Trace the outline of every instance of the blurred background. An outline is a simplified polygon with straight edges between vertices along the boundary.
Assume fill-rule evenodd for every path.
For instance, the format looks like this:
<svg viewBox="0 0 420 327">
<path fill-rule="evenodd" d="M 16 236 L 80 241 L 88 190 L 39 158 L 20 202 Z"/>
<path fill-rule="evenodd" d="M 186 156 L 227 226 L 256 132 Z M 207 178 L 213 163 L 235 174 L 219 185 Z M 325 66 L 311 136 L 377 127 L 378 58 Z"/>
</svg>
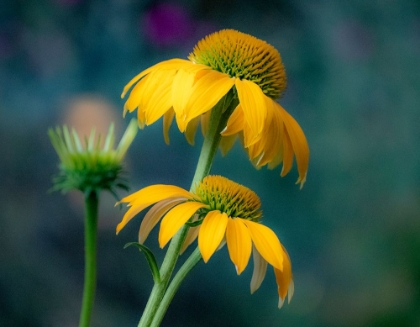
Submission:
<svg viewBox="0 0 420 327">
<path fill-rule="evenodd" d="M 82 134 L 94 126 L 104 132 L 114 120 L 120 136 L 131 117 L 123 118 L 120 94 L 124 85 L 140 71 L 162 60 L 187 57 L 196 42 L 205 35 L 224 28 L 233 28 L 265 40 L 280 50 L 288 75 L 289 87 L 280 103 L 300 122 L 312 150 L 307 182 L 301 191 L 294 183 L 297 178 L 296 166 L 284 179 L 279 177 L 280 169 L 255 171 L 239 144 L 224 158 L 218 155 L 212 170 L 255 190 L 263 202 L 264 222 L 277 233 L 292 258 L 296 293 L 291 303 L 278 310 L 275 276 L 270 270 L 261 288 L 253 295 L 248 294 L 252 264 L 238 277 L 224 247 L 206 264 L 199 264 L 179 290 L 163 322 L 163 327 L 194 326 L 420 326 L 420 59 L 420 4 L 417 0 L 395 1 L 273 1 L 202 0 L 198 1 L 70 0 L 3 0 L 0 9 L 0 302 L 0 326 L 77 326 L 83 285 L 83 202 L 80 193 L 47 193 L 52 185 L 51 176 L 57 172 L 58 159 L 47 136 L 47 128 L 65 123 L 76 127 Z M 92 326 L 136 326 L 152 286 L 152 280 L 145 258 L 134 248 L 123 249 L 124 243 L 136 241 L 141 216 L 137 217 L 116 237 L 115 228 L 125 211 L 114 207 L 115 199 L 108 194 L 102 194 L 99 223 L 98 284 Z M 174 126 L 171 130 L 171 146 L 164 144 L 161 122 L 141 130 L 129 151 L 126 164 L 132 191 L 154 183 L 169 183 L 188 188 L 192 178 L 202 139 L 199 134 L 194 147 L 190 146 Z M 164 252 L 157 247 L 156 230 L 147 243 L 161 261 Z"/>
</svg>

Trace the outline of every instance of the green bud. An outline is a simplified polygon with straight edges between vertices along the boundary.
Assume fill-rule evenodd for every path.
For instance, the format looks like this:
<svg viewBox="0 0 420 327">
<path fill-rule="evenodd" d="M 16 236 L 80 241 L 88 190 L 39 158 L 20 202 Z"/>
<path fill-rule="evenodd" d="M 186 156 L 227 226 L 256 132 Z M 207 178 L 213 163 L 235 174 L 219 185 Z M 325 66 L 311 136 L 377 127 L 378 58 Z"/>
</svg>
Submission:
<svg viewBox="0 0 420 327">
<path fill-rule="evenodd" d="M 71 190 L 79 190 L 85 193 L 93 192 L 98 192 L 102 190 L 108 190 L 115 195 L 117 188 L 128 189 L 126 180 L 120 176 L 123 172 L 122 161 L 129 147 L 137 134 L 138 128 L 134 118 L 129 124 L 123 136 L 116 149 L 114 149 L 115 141 L 114 124 L 110 125 L 109 130 L 106 136 L 103 147 L 101 147 L 101 135 L 99 135 L 95 141 L 95 129 L 92 130 L 88 138 L 84 139 L 84 147 L 78 135 L 74 129 L 70 131 L 67 126 L 59 127 L 49 129 L 48 133 L 53 146 L 60 158 L 59 173 L 53 178 L 54 186 L 51 190 L 60 190 L 65 193 Z"/>
</svg>

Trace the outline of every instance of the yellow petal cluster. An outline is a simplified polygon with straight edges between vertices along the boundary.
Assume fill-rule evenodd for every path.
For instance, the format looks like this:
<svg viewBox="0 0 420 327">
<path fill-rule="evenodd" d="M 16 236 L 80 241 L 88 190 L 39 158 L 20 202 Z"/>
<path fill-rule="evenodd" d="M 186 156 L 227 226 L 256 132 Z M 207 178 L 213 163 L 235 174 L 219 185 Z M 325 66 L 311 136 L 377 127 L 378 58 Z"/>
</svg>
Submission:
<svg viewBox="0 0 420 327">
<path fill-rule="evenodd" d="M 273 266 L 278 287 L 279 301 L 279 308 L 283 304 L 285 297 L 289 293 L 289 302 L 293 294 L 293 280 L 290 259 L 285 249 L 273 231 L 260 223 L 262 215 L 260 199 L 253 191 L 241 185 L 220 176 L 208 176 L 199 182 L 192 193 L 176 186 L 159 184 L 146 187 L 122 199 L 121 202 L 128 203 L 129 209 L 117 227 L 117 234 L 136 215 L 149 206 L 153 205 L 142 221 L 139 233 L 139 242 L 143 243 L 157 223 L 161 221 L 158 238 L 159 243 L 162 249 L 186 222 L 199 222 L 198 226 L 190 228 L 183 246 L 183 250 L 197 238 L 200 251 L 204 261 L 208 261 L 216 251 L 226 243 L 231 261 L 234 263 L 237 273 L 241 274 L 247 266 L 252 252 L 254 263 L 254 271 L 251 281 L 251 292 L 257 291 L 266 274 L 267 263 Z"/>
<path fill-rule="evenodd" d="M 152 124 L 163 116 L 164 134 L 165 141 L 169 144 L 169 129 L 174 119 L 180 131 L 185 134 L 189 143 L 193 144 L 197 126 L 201 121 L 204 137 L 209 123 L 209 115 L 213 107 L 228 94 L 232 95 L 237 106 L 230 118 L 224 131 L 220 146 L 223 153 L 227 153 L 239 136 L 253 163 L 258 167 L 266 165 L 271 169 L 283 162 L 282 177 L 291 170 L 295 156 L 299 174 L 298 182 L 302 186 L 306 180 L 309 158 L 309 149 L 305 135 L 299 125 L 275 100 L 283 94 L 287 84 L 286 73 L 280 55 L 276 49 L 267 43 L 252 36 L 233 30 L 223 30 L 212 34 L 197 43 L 188 60 L 174 59 L 161 62 L 143 71 L 132 79 L 123 89 L 122 98 L 130 91 L 123 113 L 136 111 L 140 127 Z"/>
</svg>

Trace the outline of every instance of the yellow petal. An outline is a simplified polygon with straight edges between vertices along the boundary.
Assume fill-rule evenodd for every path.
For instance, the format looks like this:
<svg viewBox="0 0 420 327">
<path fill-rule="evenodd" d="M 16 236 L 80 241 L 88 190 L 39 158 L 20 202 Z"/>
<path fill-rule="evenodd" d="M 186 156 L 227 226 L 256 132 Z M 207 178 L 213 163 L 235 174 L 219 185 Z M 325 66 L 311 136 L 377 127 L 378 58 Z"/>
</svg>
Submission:
<svg viewBox="0 0 420 327">
<path fill-rule="evenodd" d="M 201 71 L 210 69 L 209 67 L 202 65 L 190 63 L 184 66 L 178 70 L 173 80 L 172 89 L 172 105 L 174 110 L 176 114 L 176 120 L 178 127 L 181 132 L 184 132 L 186 128 L 188 122 L 186 120 L 186 107 L 191 95 L 193 88 L 192 88 L 197 76 Z"/>
<path fill-rule="evenodd" d="M 230 135 L 228 136 L 223 136 L 221 139 L 219 146 L 221 150 L 223 156 L 225 156 L 230 150 L 233 146 L 237 138 L 237 135 Z"/>
<path fill-rule="evenodd" d="M 176 197 L 188 199 L 194 197 L 191 193 L 183 189 L 176 186 L 170 185 L 153 185 L 142 189 L 122 199 L 120 202 L 124 203 L 128 202 L 131 207 L 126 213 L 123 217 L 122 221 L 117 225 L 116 231 L 117 235 L 125 225 L 137 214 L 143 210 L 147 207 L 155 203 L 168 198 L 176 198 Z"/>
<path fill-rule="evenodd" d="M 202 134 L 205 138 L 206 137 L 208 130 L 211 113 L 211 111 L 209 111 L 201 115 L 201 126 Z"/>
<path fill-rule="evenodd" d="M 234 85 L 234 79 L 225 74 L 211 70 L 206 70 L 201 73 L 202 76 L 194 83 L 186 110 L 187 120 L 188 121 L 212 109 L 219 101 Z"/>
<path fill-rule="evenodd" d="M 170 141 L 169 136 L 169 130 L 173 120 L 175 113 L 173 109 L 169 109 L 171 110 L 166 111 L 164 115 L 163 122 L 163 129 L 164 139 L 166 144 L 169 145 Z"/>
<path fill-rule="evenodd" d="M 240 103 L 244 113 L 245 120 L 248 124 L 252 132 L 252 137 L 258 139 L 264 127 L 264 123 L 267 115 L 267 111 L 266 107 L 265 96 L 259 86 L 252 82 L 247 80 L 243 80 L 235 79 L 235 85 L 237 90 Z"/>
<path fill-rule="evenodd" d="M 248 148 L 260 140 L 263 134 L 262 132 L 257 138 L 249 125 L 245 120 L 243 128 L 243 134 L 242 132 L 243 138 L 243 144 L 245 148 Z"/>
<path fill-rule="evenodd" d="M 163 74 L 159 76 L 154 77 L 158 82 L 146 97 L 146 94 L 144 97 L 145 100 L 143 110 L 145 112 L 146 124 L 149 125 L 154 123 L 168 111 L 172 106 L 172 84 L 175 71 L 169 71 L 167 72 L 158 72 Z"/>
<path fill-rule="evenodd" d="M 226 128 L 220 133 L 224 136 L 233 135 L 243 130 L 245 122 L 244 118 L 244 114 L 241 105 L 239 104 L 232 113 L 228 120 Z"/>
<path fill-rule="evenodd" d="M 170 198 L 172 199 L 163 200 L 154 205 L 147 213 L 144 217 L 140 226 L 138 237 L 138 242 L 142 244 L 145 242 L 150 232 L 168 210 L 180 203 L 185 201 L 185 198 Z"/>
<path fill-rule="evenodd" d="M 263 133 L 260 139 L 256 142 L 248 147 L 248 154 L 250 159 L 252 160 L 262 155 L 263 152 L 266 145 L 266 143 L 272 141 L 267 137 L 266 133 Z"/>
<path fill-rule="evenodd" d="M 293 157 L 294 157 L 292 144 L 287 129 L 284 129 L 283 148 L 283 165 L 281 173 L 281 176 L 284 177 L 291 169 L 293 165 Z"/>
<path fill-rule="evenodd" d="M 193 227 L 190 227 L 187 233 L 187 235 L 183 244 L 180 250 L 180 254 L 184 254 L 183 253 L 194 241 L 197 238 L 201 225 Z M 192 220 L 193 222 L 197 220 L 193 218 Z M 197 216 L 197 215 L 198 214 L 194 215 Z"/>
<path fill-rule="evenodd" d="M 298 168 L 299 176 L 297 183 L 300 183 L 302 187 L 306 179 L 309 161 L 309 147 L 305 136 L 301 128 L 294 118 L 283 108 L 278 104 L 277 104 L 283 117 L 285 124 L 296 158 Z"/>
<path fill-rule="evenodd" d="M 283 264 L 283 269 L 282 271 L 275 268 L 274 269 L 275 274 L 276 278 L 276 282 L 278 286 L 279 302 L 279 309 L 283 304 L 287 293 L 288 295 L 288 300 L 289 304 L 294 292 L 294 285 L 293 280 L 291 263 L 290 258 L 285 248 L 282 247 L 284 251 L 283 254 L 284 259 Z"/>
<path fill-rule="evenodd" d="M 180 204 L 169 211 L 163 219 L 162 219 L 158 238 L 160 247 L 163 248 L 168 242 L 188 220 L 192 217 L 195 212 L 201 208 L 206 207 L 206 205 L 202 203 L 198 202 L 186 202 Z"/>
<path fill-rule="evenodd" d="M 138 81 L 143 77 L 152 72 L 153 71 L 160 69 L 178 69 L 183 66 L 187 64 L 191 64 L 191 62 L 187 60 L 179 59 L 172 59 L 170 60 L 164 61 L 156 64 L 152 66 L 141 72 L 133 78 L 131 79 L 129 83 L 125 86 L 121 95 L 121 98 L 123 98 L 130 88 Z"/>
<path fill-rule="evenodd" d="M 254 245 L 253 250 L 253 258 L 254 266 L 253 273 L 250 285 L 251 293 L 252 294 L 253 293 L 259 288 L 263 281 L 265 277 L 267 268 L 267 261 L 259 254 Z"/>
<path fill-rule="evenodd" d="M 252 240 L 256 248 L 263 258 L 274 267 L 281 270 L 283 269 L 283 250 L 280 242 L 278 238 L 273 231 L 269 228 L 261 224 L 247 220 L 243 220 L 250 232 Z"/>
<path fill-rule="evenodd" d="M 267 123 L 267 129 L 265 133 L 264 137 L 266 141 L 264 145 L 263 155 L 260 158 L 257 164 L 259 166 L 263 166 L 271 162 L 275 163 L 278 157 L 278 154 L 281 154 L 281 161 L 282 159 L 283 148 L 284 126 L 283 121 L 281 116 L 277 109 L 274 106 L 274 101 L 268 98 L 269 103 L 267 106 L 268 110 L 271 111 L 271 119 L 269 123 Z"/>
<path fill-rule="evenodd" d="M 226 237 L 229 254 L 232 261 L 235 265 L 238 275 L 241 274 L 248 264 L 249 260 L 251 254 L 252 244 L 250 233 L 247 227 L 244 223 L 244 219 L 237 218 L 235 219 L 229 219 L 226 231 Z"/>
<path fill-rule="evenodd" d="M 188 102 L 189 97 L 190 97 L 195 76 L 195 73 L 189 72 L 185 70 L 181 69 L 182 70 L 178 70 L 173 80 L 172 91 L 172 104 L 177 117 L 177 121 L 183 122 L 186 118 L 185 109 Z M 180 132 L 184 132 L 185 128 L 181 129 L 180 127 Z"/>
<path fill-rule="evenodd" d="M 198 244 L 203 260 L 207 263 L 210 258 L 219 246 L 225 234 L 226 228 L 228 221 L 228 217 L 226 213 L 222 213 L 218 211 L 211 211 L 207 214 L 202 223 L 199 231 L 198 240 Z"/>
<path fill-rule="evenodd" d="M 200 121 L 200 117 L 196 117 L 195 119 L 191 120 L 188 124 L 186 128 L 185 135 L 187 141 L 190 145 L 194 145 L 194 141 L 197 128 Z"/>
<path fill-rule="evenodd" d="M 139 105 L 142 97 L 143 95 L 144 86 L 147 82 L 148 78 L 147 76 L 137 83 L 131 92 L 130 95 L 125 103 L 124 108 L 125 111 L 129 111 L 130 112 L 134 111 Z"/>
<path fill-rule="evenodd" d="M 184 189 L 173 185 L 157 184 L 155 185 L 148 186 L 123 198 L 119 203 L 129 203 L 129 205 L 135 205 L 139 203 L 154 203 L 162 200 L 166 198 L 181 197 L 188 199 L 192 198 L 194 195 Z"/>
</svg>

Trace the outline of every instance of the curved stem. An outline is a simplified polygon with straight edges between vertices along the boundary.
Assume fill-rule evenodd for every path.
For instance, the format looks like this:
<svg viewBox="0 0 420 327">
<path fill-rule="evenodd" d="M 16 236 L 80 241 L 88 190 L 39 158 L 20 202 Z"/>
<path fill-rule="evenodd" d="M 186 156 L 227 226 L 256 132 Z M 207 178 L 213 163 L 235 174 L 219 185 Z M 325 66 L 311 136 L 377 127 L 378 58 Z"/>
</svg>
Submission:
<svg viewBox="0 0 420 327">
<path fill-rule="evenodd" d="M 187 234 L 189 227 L 185 224 L 171 240 L 168 250 L 166 254 L 160 270 L 161 279 L 161 283 L 155 283 L 148 301 L 140 321 L 137 327 L 147 327 L 151 326 L 153 320 L 161 321 L 166 311 L 170 301 L 173 297 L 178 287 L 174 288 L 169 300 L 168 304 L 160 309 L 160 305 L 166 291 L 173 271 L 178 258 L 180 250 Z M 195 184 L 209 174 L 211 167 L 221 139 L 221 132 L 225 127 L 230 116 L 238 102 L 234 100 L 231 91 L 223 98 L 219 102 L 212 110 L 210 119 L 208 132 L 204 140 L 197 166 L 190 189 L 191 191 L 195 186 Z"/>
<path fill-rule="evenodd" d="M 99 201 L 97 193 L 93 191 L 85 195 L 85 219 L 84 223 L 85 235 L 85 265 L 84 286 L 83 293 L 82 308 L 80 316 L 79 327 L 89 327 L 94 300 L 96 285 L 96 264 L 97 242 L 97 227 L 98 207 Z"/>
<path fill-rule="evenodd" d="M 202 258 L 201 253 L 198 246 L 194 251 L 181 267 L 176 274 L 172 280 L 155 314 L 155 317 L 152 322 L 151 327 L 157 327 L 159 326 L 168 307 L 180 285 L 186 276 L 198 263 Z"/>
</svg>

